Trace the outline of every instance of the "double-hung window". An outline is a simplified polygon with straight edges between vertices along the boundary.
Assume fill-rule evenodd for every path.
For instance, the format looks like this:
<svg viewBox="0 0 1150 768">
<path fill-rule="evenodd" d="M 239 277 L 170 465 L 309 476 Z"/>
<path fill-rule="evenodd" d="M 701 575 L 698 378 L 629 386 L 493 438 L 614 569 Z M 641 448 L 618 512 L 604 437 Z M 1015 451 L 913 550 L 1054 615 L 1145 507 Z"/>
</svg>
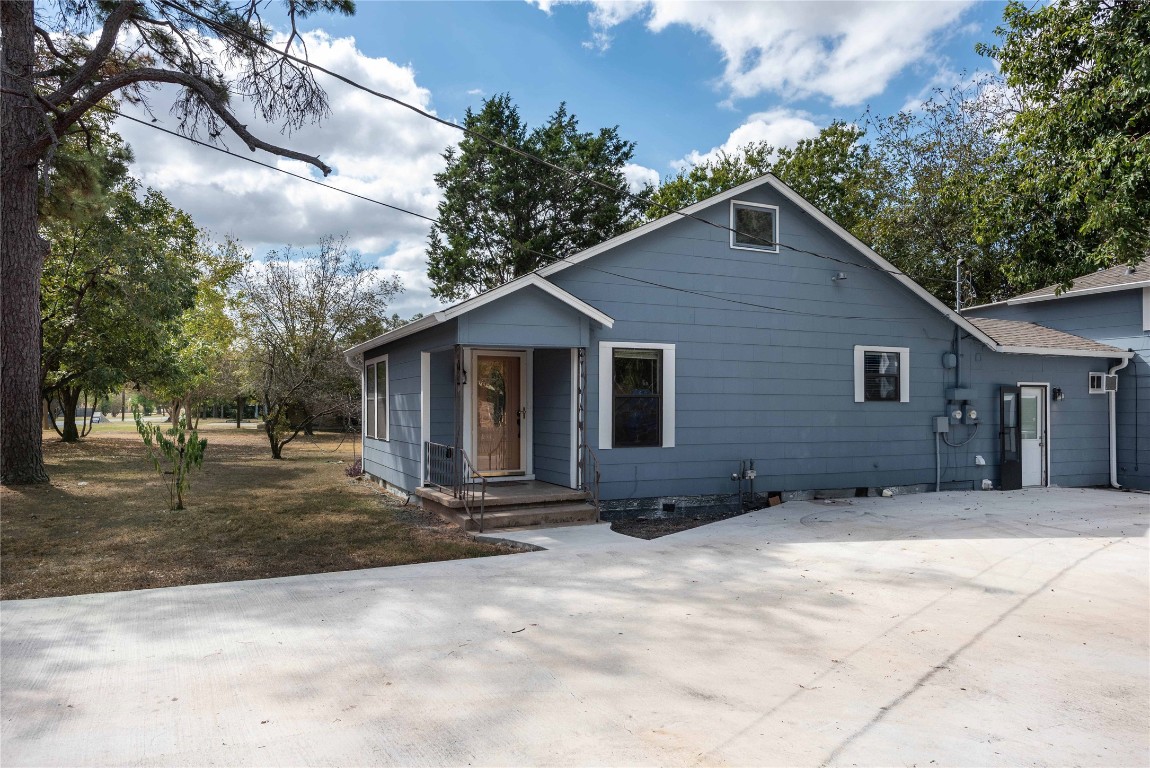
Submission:
<svg viewBox="0 0 1150 768">
<path fill-rule="evenodd" d="M 674 344 L 600 342 L 599 443 L 601 449 L 633 447 L 674 447 L 675 349 Z"/>
<path fill-rule="evenodd" d="M 363 390 L 364 396 L 363 423 L 365 437 L 383 440 L 389 439 L 388 376 L 388 365 L 387 356 L 365 361 Z"/>
<path fill-rule="evenodd" d="M 854 398 L 856 402 L 909 402 L 909 389 L 910 385 L 909 372 L 909 348 L 872 346 L 859 345 L 854 348 Z"/>
</svg>

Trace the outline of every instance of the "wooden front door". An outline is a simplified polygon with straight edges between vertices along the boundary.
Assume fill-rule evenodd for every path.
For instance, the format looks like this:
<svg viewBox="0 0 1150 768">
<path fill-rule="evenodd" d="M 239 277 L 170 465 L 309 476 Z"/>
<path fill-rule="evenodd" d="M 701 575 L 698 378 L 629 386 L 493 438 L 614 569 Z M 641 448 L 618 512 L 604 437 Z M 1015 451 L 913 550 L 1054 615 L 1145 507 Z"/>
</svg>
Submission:
<svg viewBox="0 0 1150 768">
<path fill-rule="evenodd" d="M 475 444 L 474 464 L 479 473 L 493 476 L 525 473 L 525 463 L 523 429 L 526 412 L 523 395 L 524 360 L 521 354 L 476 353 L 474 366 L 473 429 Z"/>
</svg>

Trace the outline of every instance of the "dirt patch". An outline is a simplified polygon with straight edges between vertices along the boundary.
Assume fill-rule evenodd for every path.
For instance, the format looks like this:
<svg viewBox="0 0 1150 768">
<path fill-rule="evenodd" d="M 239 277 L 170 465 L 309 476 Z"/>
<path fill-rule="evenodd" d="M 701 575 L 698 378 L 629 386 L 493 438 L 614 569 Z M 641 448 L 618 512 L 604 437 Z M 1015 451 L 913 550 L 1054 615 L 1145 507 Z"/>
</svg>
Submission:
<svg viewBox="0 0 1150 768">
<path fill-rule="evenodd" d="M 53 433 L 45 433 L 45 459 L 52 482 L 48 485 L 0 488 L 0 599 L 56 596 L 305 574 L 503 554 L 516 551 L 508 546 L 475 540 L 457 527 L 379 491 L 366 481 L 349 479 L 344 471 L 358 457 L 356 437 L 325 433 L 288 444 L 284 460 L 273 460 L 263 433 L 225 423 L 201 424 L 201 435 L 209 440 L 203 471 L 194 472 L 186 511 L 169 512 L 167 490 L 147 458 L 140 440 L 130 424 L 97 425 L 90 436 L 75 444 L 61 443 Z"/>
<path fill-rule="evenodd" d="M 637 538 L 649 540 L 742 515 L 744 511 L 719 510 L 663 517 L 640 517 L 611 522 L 612 531 Z"/>
</svg>

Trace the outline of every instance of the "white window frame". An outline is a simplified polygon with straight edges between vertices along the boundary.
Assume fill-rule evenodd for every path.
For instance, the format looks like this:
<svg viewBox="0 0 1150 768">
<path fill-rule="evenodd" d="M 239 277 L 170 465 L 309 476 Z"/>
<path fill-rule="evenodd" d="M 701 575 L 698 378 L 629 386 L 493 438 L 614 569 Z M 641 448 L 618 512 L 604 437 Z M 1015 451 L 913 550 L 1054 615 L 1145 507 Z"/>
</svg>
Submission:
<svg viewBox="0 0 1150 768">
<path fill-rule="evenodd" d="M 730 205 L 730 245 L 731 249 L 771 253 L 779 253 L 779 233 L 780 223 L 778 206 L 737 200 L 731 200 Z M 736 243 L 736 206 L 769 210 L 773 212 L 773 247 L 760 247 Z"/>
<path fill-rule="evenodd" d="M 855 345 L 854 350 L 854 401 L 858 403 L 871 402 L 892 402 L 890 401 L 867 401 L 865 397 L 865 353 L 870 352 L 898 353 L 900 357 L 899 362 L 899 379 L 900 397 L 899 402 L 907 404 L 910 400 L 910 349 L 906 347 L 897 347 L 870 345 Z"/>
<path fill-rule="evenodd" d="M 361 384 L 363 424 L 363 438 L 389 442 L 391 421 L 390 412 L 390 366 L 387 355 L 383 355 L 364 360 L 363 375 Z M 373 369 L 373 373 L 376 377 L 374 423 L 368 425 L 367 412 L 367 380 L 369 367 Z M 385 421 L 384 436 L 374 434 L 378 426 L 378 417 L 381 401 L 384 409 Z M 381 397 L 379 390 L 379 380 L 375 370 L 379 363 L 383 363 L 385 367 L 385 374 L 383 378 L 384 390 Z"/>
<path fill-rule="evenodd" d="M 675 448 L 675 381 L 676 375 L 675 344 L 619 341 L 600 341 L 599 346 L 598 398 L 599 418 L 599 450 L 615 450 L 613 443 L 613 403 L 612 390 L 614 349 L 641 349 L 662 351 L 662 448 Z M 640 447 L 626 446 L 622 449 Z"/>
</svg>

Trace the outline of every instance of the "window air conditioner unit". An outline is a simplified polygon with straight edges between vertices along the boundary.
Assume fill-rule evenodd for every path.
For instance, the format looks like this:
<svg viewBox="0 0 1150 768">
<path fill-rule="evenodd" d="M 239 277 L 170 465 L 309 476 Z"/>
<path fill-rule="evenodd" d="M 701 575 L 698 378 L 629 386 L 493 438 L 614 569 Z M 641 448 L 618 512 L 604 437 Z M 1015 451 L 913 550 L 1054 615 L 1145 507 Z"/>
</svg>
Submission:
<svg viewBox="0 0 1150 768">
<path fill-rule="evenodd" d="M 1103 394 L 1117 391 L 1117 374 L 1107 374 L 1100 372 L 1091 372 L 1089 375 L 1089 394 Z"/>
</svg>

